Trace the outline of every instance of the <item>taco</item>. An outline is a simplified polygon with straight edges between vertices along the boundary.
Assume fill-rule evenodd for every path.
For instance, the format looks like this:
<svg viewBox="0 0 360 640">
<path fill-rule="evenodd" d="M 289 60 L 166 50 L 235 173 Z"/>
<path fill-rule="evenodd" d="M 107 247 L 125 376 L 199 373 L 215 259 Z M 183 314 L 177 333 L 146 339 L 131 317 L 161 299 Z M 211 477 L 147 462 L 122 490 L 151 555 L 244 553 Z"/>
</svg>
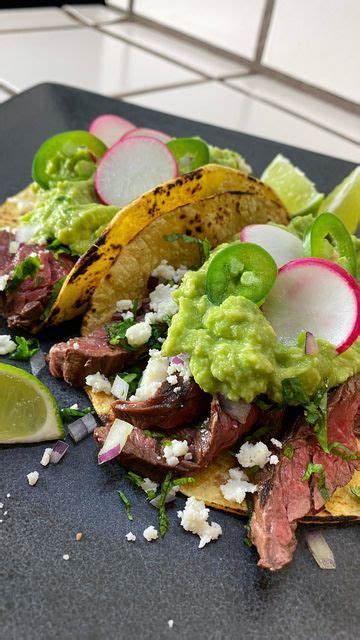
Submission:
<svg viewBox="0 0 360 640">
<path fill-rule="evenodd" d="M 306 215 L 283 227 L 281 210 L 270 200 L 261 202 L 262 185 L 250 179 L 257 191 L 221 193 L 163 214 L 139 231 L 122 250 L 94 293 L 82 326 L 82 336 L 53 346 L 49 355 L 50 372 L 76 386 L 83 384 L 103 425 L 95 429 L 95 438 L 101 447 L 100 462 L 117 457 L 122 465 L 140 474 L 135 481 L 142 487 L 143 477 L 164 481 L 162 486 L 172 486 L 168 476 L 191 478 L 180 487 L 185 496 L 240 515 L 251 514 L 247 539 L 258 548 L 260 566 L 276 571 L 291 561 L 296 545 L 296 522 L 352 522 L 360 517 L 359 502 L 355 493 L 360 484 L 357 432 L 360 419 L 360 390 L 359 289 L 353 273 L 355 256 L 352 239 L 342 224 L 342 248 L 332 252 L 329 237 L 334 217 Z M 305 251 L 311 240 L 319 240 L 319 223 L 326 257 L 303 257 L 303 237 L 305 231 Z M 333 291 L 343 300 L 340 308 Z M 189 530 L 198 533 L 193 520 Z M 201 546 L 211 539 L 202 537 Z"/>
</svg>

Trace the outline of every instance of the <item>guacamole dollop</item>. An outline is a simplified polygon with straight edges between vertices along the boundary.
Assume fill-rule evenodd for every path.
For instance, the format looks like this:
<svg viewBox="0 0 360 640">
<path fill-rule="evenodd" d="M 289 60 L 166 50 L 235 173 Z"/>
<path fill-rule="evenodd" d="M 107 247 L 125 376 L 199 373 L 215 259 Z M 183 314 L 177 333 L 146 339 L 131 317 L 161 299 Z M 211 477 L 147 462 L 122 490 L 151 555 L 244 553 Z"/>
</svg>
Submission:
<svg viewBox="0 0 360 640">
<path fill-rule="evenodd" d="M 65 180 L 53 184 L 51 188 L 46 190 L 39 189 L 37 195 L 37 201 L 31 212 L 24 217 L 25 222 L 36 226 L 36 232 L 33 238 L 34 241 L 49 241 L 56 239 L 63 244 L 68 246 L 75 254 L 82 255 L 91 246 L 117 212 L 119 207 L 105 205 L 99 202 L 93 185 L 93 181 L 90 177 L 88 180 L 69 181 Z"/>
<path fill-rule="evenodd" d="M 221 148 L 208 144 L 209 152 L 209 163 L 219 164 L 225 166 L 243 171 L 247 173 L 251 173 L 251 168 L 246 162 L 244 158 L 238 153 L 234 151 L 229 149 L 225 149 Z"/>
<path fill-rule="evenodd" d="M 319 353 L 315 355 L 305 355 L 300 337 L 299 346 L 287 347 L 279 343 L 272 327 L 255 303 L 241 296 L 229 296 L 218 306 L 214 306 L 205 295 L 205 279 L 209 261 L 198 270 L 187 272 L 179 288 L 173 295 L 179 306 L 179 312 L 174 316 L 162 349 L 163 355 L 176 355 L 183 352 L 190 354 L 190 371 L 200 387 L 211 394 L 220 393 L 235 401 L 241 399 L 250 403 L 260 394 L 264 394 L 274 402 L 282 402 L 282 380 L 297 377 L 308 395 L 312 395 L 323 380 L 327 380 L 330 388 L 338 385 L 360 371 L 360 340 L 338 357 L 332 345 L 318 339 Z"/>
</svg>

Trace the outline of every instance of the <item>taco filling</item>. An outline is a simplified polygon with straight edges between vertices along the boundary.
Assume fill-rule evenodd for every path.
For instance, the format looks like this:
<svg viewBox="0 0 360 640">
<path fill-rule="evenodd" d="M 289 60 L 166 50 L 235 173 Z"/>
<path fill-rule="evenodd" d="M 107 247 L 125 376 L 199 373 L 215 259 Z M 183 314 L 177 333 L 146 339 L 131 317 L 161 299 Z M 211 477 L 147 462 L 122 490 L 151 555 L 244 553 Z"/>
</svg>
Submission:
<svg viewBox="0 0 360 640">
<path fill-rule="evenodd" d="M 296 547 L 295 529 L 298 521 L 321 510 L 338 487 L 346 485 L 360 466 L 355 429 L 360 421 L 360 350 L 358 313 L 359 297 L 358 286 L 351 272 L 355 253 L 351 238 L 342 255 L 335 252 L 325 258 L 297 258 L 280 266 L 284 244 L 279 251 L 241 240 L 248 233 L 264 234 L 264 225 L 251 225 L 231 242 L 221 244 L 208 254 L 202 250 L 203 264 L 198 268 L 174 267 L 164 259 L 149 275 L 146 296 L 141 300 L 119 299 L 109 321 L 86 335 L 54 346 L 49 353 L 50 371 L 73 385 L 85 384 L 104 425 L 95 430 L 96 441 L 104 448 L 113 425 L 126 424 L 131 426 L 118 456 L 121 464 L 157 481 L 170 472 L 175 476 L 195 477 L 195 483 L 183 487 L 187 496 L 196 495 L 197 473 L 214 468 L 214 481 L 224 503 L 236 509 L 246 498 L 251 507 L 247 539 L 258 548 L 260 566 L 276 571 L 290 561 Z M 226 477 L 216 481 L 216 460 L 221 451 L 230 457 Z M 342 310 L 331 297 L 336 290 L 348 314 L 354 313 L 349 327 L 340 332 Z M 287 231 L 269 224 L 270 233 L 286 233 L 281 239 L 296 251 L 290 236 L 296 228 L 297 222 Z M 307 226 L 315 224 L 312 216 Z"/>
</svg>

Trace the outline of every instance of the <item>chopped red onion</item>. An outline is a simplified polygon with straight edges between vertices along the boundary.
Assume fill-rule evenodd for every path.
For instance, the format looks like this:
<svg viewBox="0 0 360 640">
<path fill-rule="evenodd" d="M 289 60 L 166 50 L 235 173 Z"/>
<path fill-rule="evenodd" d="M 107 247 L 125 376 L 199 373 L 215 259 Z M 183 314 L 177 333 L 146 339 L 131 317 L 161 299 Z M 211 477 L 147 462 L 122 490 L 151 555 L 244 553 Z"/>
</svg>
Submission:
<svg viewBox="0 0 360 640">
<path fill-rule="evenodd" d="M 312 532 L 308 532 L 305 534 L 307 545 L 310 551 L 318 565 L 322 569 L 336 569 L 336 564 L 335 559 L 333 553 L 321 532 L 316 531 Z"/>
<path fill-rule="evenodd" d="M 92 433 L 97 425 L 97 423 L 94 417 L 91 413 L 89 413 L 76 420 L 68 425 L 68 429 L 69 433 L 73 440 L 77 443 L 85 438 Z"/>
<path fill-rule="evenodd" d="M 178 356 L 174 356 L 176 357 L 171 358 L 171 364 L 180 365 L 180 364 L 184 364 L 184 362 L 182 358 Z"/>
<path fill-rule="evenodd" d="M 31 369 L 32 374 L 36 376 L 45 366 L 46 362 L 44 354 L 41 349 L 35 353 L 30 359 L 30 363 Z"/>
<path fill-rule="evenodd" d="M 57 442 L 53 448 L 50 457 L 50 462 L 54 464 L 57 464 L 62 458 L 67 451 L 69 447 L 70 446 L 66 443 L 62 441 L 57 441 Z"/>
<path fill-rule="evenodd" d="M 121 400 L 126 400 L 127 398 L 128 393 L 129 389 L 129 384 L 118 375 L 116 375 L 114 382 L 111 389 L 111 393 L 117 398 Z"/>
<path fill-rule="evenodd" d="M 129 436 L 135 427 L 129 423 L 120 419 L 115 419 L 113 423 L 102 447 L 98 455 L 98 463 L 102 464 L 109 461 L 118 456 L 124 447 Z"/>
<path fill-rule="evenodd" d="M 223 410 L 229 415 L 236 420 L 241 424 L 245 424 L 251 409 L 251 405 L 246 403 L 242 401 L 232 401 L 222 395 L 218 395 L 220 403 Z"/>
<path fill-rule="evenodd" d="M 318 353 L 319 352 L 319 348 L 315 339 L 314 335 L 310 332 L 306 331 L 305 346 L 305 354 L 308 355 L 314 355 Z"/>
</svg>

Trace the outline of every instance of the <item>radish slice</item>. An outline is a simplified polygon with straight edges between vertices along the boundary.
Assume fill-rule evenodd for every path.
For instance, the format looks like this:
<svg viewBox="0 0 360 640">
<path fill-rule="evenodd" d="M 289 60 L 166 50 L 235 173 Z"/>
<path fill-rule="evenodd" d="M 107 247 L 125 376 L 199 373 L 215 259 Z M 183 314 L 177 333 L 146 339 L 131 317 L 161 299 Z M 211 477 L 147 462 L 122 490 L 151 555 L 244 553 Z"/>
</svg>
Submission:
<svg viewBox="0 0 360 640">
<path fill-rule="evenodd" d="M 315 258 L 302 258 L 288 263 L 279 270 L 277 281 L 262 307 L 262 311 L 273 327 L 280 342 L 286 345 L 296 345 L 299 334 L 303 331 L 308 331 L 318 338 L 326 340 L 336 347 L 338 353 L 345 351 L 359 337 L 360 325 L 360 299 L 359 286 L 353 277 L 339 265 L 326 260 Z"/>
<path fill-rule="evenodd" d="M 172 153 L 163 142 L 149 137 L 142 136 L 122 140 L 115 144 L 102 158 L 95 175 L 95 188 L 103 202 L 121 207 L 127 204 L 137 197 L 159 184 L 176 177 L 177 173 L 177 163 Z"/>
<path fill-rule="evenodd" d="M 151 137 L 161 141 L 165 144 L 171 140 L 172 138 L 166 134 L 160 131 L 149 128 L 142 127 L 138 128 L 134 128 L 126 132 L 122 139 L 127 139 L 129 138 L 146 136 L 147 137 Z"/>
<path fill-rule="evenodd" d="M 111 460 L 119 455 L 121 451 L 124 447 L 129 436 L 134 428 L 131 424 L 120 419 L 115 419 L 106 438 L 105 442 L 98 455 L 98 463 L 101 464 Z"/>
<path fill-rule="evenodd" d="M 129 121 L 116 115 L 109 114 L 105 114 L 96 118 L 90 125 L 89 132 L 105 143 L 107 147 L 110 147 L 118 141 L 127 132 L 134 129 L 134 125 Z"/>
<path fill-rule="evenodd" d="M 290 261 L 303 257 L 303 244 L 299 238 L 282 228 L 269 224 L 254 224 L 244 227 L 240 233 L 240 240 L 243 242 L 249 242 L 257 244 L 266 250 L 273 258 L 279 268 Z"/>
</svg>

